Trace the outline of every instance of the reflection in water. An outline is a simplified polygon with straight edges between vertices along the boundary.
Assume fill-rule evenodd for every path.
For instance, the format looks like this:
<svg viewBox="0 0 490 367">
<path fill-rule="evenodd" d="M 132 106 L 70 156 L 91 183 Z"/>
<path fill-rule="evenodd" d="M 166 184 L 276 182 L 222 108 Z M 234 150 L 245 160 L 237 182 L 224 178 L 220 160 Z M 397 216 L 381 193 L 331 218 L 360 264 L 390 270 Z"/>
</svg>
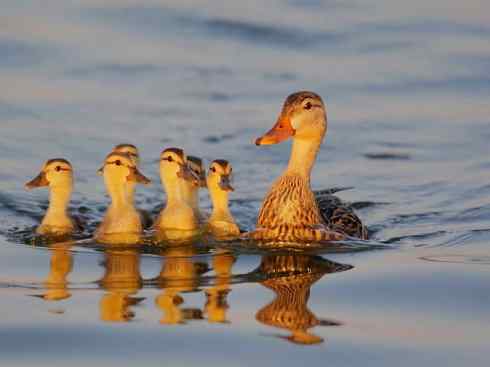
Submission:
<svg viewBox="0 0 490 367">
<path fill-rule="evenodd" d="M 100 316 L 101 320 L 109 322 L 127 322 L 134 318 L 135 314 L 130 308 L 144 300 L 144 298 L 133 297 L 142 287 L 142 279 L 140 273 L 140 255 L 138 249 L 107 249 L 105 252 L 105 262 L 104 260 L 105 273 L 103 277 L 99 282 L 101 287 L 108 291 L 103 296 L 100 302 Z"/>
<path fill-rule="evenodd" d="M 158 293 L 155 298 L 155 306 L 161 311 L 160 324 L 184 324 L 192 320 L 205 320 L 210 323 L 231 323 L 227 316 L 230 306 L 227 298 L 235 283 L 258 283 L 275 292 L 275 299 L 256 313 L 255 317 L 260 323 L 289 331 L 291 335 L 278 337 L 299 344 L 309 345 L 323 342 L 322 338 L 308 331 L 315 326 L 337 326 L 341 323 L 319 318 L 307 307 L 311 286 L 326 274 L 348 270 L 353 266 L 334 263 L 317 255 L 297 254 L 270 254 L 262 256 L 259 266 L 249 273 L 241 274 L 233 274 L 233 268 L 238 256 L 223 248 L 216 249 L 211 258 L 202 255 L 199 249 L 193 246 L 174 246 L 160 249 L 162 265 L 160 272 L 156 277 L 144 280 L 140 272 L 140 248 L 105 248 L 103 265 L 105 269 L 104 275 L 98 282 L 101 289 L 105 290 L 99 304 L 101 320 L 107 322 L 129 322 L 136 316 L 133 307 L 146 299 L 135 295 L 145 286 L 157 288 Z M 50 245 L 51 259 L 49 275 L 43 283 L 44 293 L 36 296 L 46 300 L 61 300 L 71 297 L 66 279 L 72 269 L 73 257 L 70 243 Z M 202 307 L 185 307 L 185 294 L 200 292 L 205 298 Z"/>
<path fill-rule="evenodd" d="M 216 278 L 215 285 L 206 290 L 206 297 L 205 312 L 207 315 L 208 322 L 213 323 L 227 323 L 226 313 L 229 307 L 227 300 L 227 296 L 230 291 L 230 281 L 232 274 L 232 267 L 236 259 L 233 255 L 222 250 L 218 250 L 217 254 L 213 257 L 213 267 Z"/>
<path fill-rule="evenodd" d="M 177 324 L 184 323 L 188 320 L 194 320 L 203 318 L 201 309 L 195 308 L 183 308 L 184 299 L 181 293 L 186 292 L 194 292 L 198 290 L 200 276 L 209 270 L 206 263 L 198 262 L 192 256 L 196 254 L 196 250 L 190 246 L 174 247 L 166 249 L 161 254 L 165 256 L 162 261 L 162 268 L 157 280 L 157 286 L 164 290 L 156 297 L 155 302 L 157 306 L 163 313 L 160 323 L 165 324 Z"/>
<path fill-rule="evenodd" d="M 67 243 L 55 244 L 48 246 L 51 253 L 50 266 L 49 274 L 43 283 L 45 290 L 44 294 L 34 295 L 47 301 L 59 301 L 70 298 L 71 294 L 68 290 L 68 283 L 67 278 L 73 267 L 73 257 L 71 251 L 71 244 Z"/>
<path fill-rule="evenodd" d="M 276 298 L 269 304 L 258 311 L 255 317 L 258 321 L 267 325 L 289 330 L 291 334 L 290 336 L 279 336 L 294 343 L 307 345 L 322 343 L 324 339 L 309 332 L 309 329 L 319 325 L 326 326 L 337 326 L 341 324 L 335 321 L 320 319 L 307 307 L 311 286 L 327 273 L 337 272 L 351 269 L 351 266 L 331 262 L 319 256 L 301 255 L 267 255 L 262 258 L 258 271 L 266 274 L 268 279 L 260 283 L 270 289 L 276 294 Z"/>
</svg>

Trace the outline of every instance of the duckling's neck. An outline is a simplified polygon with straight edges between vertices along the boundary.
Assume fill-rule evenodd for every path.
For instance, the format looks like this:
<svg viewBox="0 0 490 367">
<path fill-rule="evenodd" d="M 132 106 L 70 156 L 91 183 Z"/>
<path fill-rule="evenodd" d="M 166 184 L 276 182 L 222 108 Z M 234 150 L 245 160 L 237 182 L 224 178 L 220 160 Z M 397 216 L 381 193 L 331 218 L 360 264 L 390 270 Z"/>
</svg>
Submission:
<svg viewBox="0 0 490 367">
<path fill-rule="evenodd" d="M 129 182 L 125 185 L 127 185 L 127 198 L 128 202 L 132 205 L 134 205 L 134 200 L 136 184 L 133 182 Z"/>
<path fill-rule="evenodd" d="M 186 181 L 183 187 L 183 188 L 185 199 L 189 206 L 194 210 L 198 210 L 199 202 L 199 196 L 198 189 L 192 182 L 188 182 Z"/>
<path fill-rule="evenodd" d="M 167 207 L 174 206 L 178 206 L 185 202 L 185 196 L 183 192 L 185 183 L 181 182 L 181 178 L 169 179 L 165 179 L 164 180 L 162 176 L 162 181 L 164 186 L 167 197 Z"/>
<path fill-rule="evenodd" d="M 323 137 L 323 136 L 316 138 L 311 138 L 307 139 L 297 138 L 293 139 L 292 149 L 288 166 L 285 172 L 285 175 L 298 175 L 309 180 L 312 168 L 315 162 Z"/>
<path fill-rule="evenodd" d="M 212 203 L 213 204 L 213 208 L 211 216 L 212 219 L 218 219 L 222 220 L 227 219 L 231 219 L 233 222 L 232 216 L 229 210 L 229 199 L 228 197 L 229 193 L 223 190 L 219 189 L 213 189 L 215 190 L 210 190 L 210 194 Z"/>
<path fill-rule="evenodd" d="M 127 209 L 128 207 L 132 207 L 132 203 L 129 198 L 126 185 L 125 184 L 110 182 L 106 181 L 107 190 L 111 198 L 111 203 L 110 208 L 118 211 L 122 209 Z"/>
<path fill-rule="evenodd" d="M 56 223 L 60 223 L 60 218 L 67 219 L 68 217 L 67 212 L 67 208 L 71 195 L 72 191 L 72 187 L 59 187 L 55 186 L 50 188 L 50 195 L 49 206 L 45 217 L 43 221 L 44 224 L 48 224 L 55 225 Z"/>
</svg>

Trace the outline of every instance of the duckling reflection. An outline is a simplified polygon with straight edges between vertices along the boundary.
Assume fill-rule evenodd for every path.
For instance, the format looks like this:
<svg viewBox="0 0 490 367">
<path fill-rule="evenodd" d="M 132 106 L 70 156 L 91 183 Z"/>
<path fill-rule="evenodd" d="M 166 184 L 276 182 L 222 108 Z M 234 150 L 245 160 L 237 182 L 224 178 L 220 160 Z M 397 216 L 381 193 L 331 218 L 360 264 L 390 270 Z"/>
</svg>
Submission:
<svg viewBox="0 0 490 367">
<path fill-rule="evenodd" d="M 107 249 L 105 252 L 105 258 L 104 262 L 105 272 L 103 278 L 99 281 L 100 287 L 108 291 L 102 298 L 99 305 L 100 309 L 100 317 L 102 321 L 111 322 L 127 322 L 134 318 L 135 314 L 130 308 L 140 303 L 144 298 L 138 297 L 134 297 L 142 287 L 142 278 L 140 274 L 140 255 L 137 249 Z"/>
<path fill-rule="evenodd" d="M 192 257 L 197 253 L 193 247 L 187 246 L 185 247 L 172 247 L 163 251 L 164 257 L 161 271 L 158 277 L 157 282 L 158 286 L 164 290 L 156 297 L 155 303 L 163 314 L 160 320 L 160 324 L 180 324 L 184 323 L 188 320 L 203 319 L 202 312 L 199 308 L 183 308 L 184 299 L 181 293 L 195 292 L 199 290 L 200 276 L 209 270 L 206 263 L 198 262 Z"/>
<path fill-rule="evenodd" d="M 47 301 L 59 301 L 67 299 L 71 297 L 71 294 L 68 290 L 68 285 L 67 276 L 71 273 L 73 265 L 73 256 L 71 250 L 72 243 L 67 242 L 63 243 L 53 244 L 48 247 L 51 254 L 50 263 L 50 268 L 49 273 L 43 283 L 45 290 L 43 294 L 33 295 Z"/>
<path fill-rule="evenodd" d="M 231 290 L 230 286 L 230 282 L 232 275 L 232 268 L 237 258 L 230 253 L 223 250 L 218 250 L 217 254 L 214 256 L 212 264 L 216 278 L 215 285 L 206 290 L 206 297 L 205 312 L 209 323 L 227 323 L 227 311 L 229 307 L 227 300 L 227 296 Z"/>
<path fill-rule="evenodd" d="M 278 336 L 284 339 L 297 344 L 308 345 L 317 344 L 325 341 L 320 337 L 308 331 L 315 326 L 340 326 L 339 322 L 319 318 L 308 308 L 307 303 L 309 299 L 311 286 L 326 274 L 348 270 L 353 266 L 334 263 L 319 256 L 297 255 L 270 255 L 264 256 L 258 270 L 266 274 L 268 279 L 260 283 L 274 292 L 277 296 L 272 302 L 257 312 L 256 319 L 263 324 L 287 330 L 292 333 L 288 336 Z"/>
</svg>

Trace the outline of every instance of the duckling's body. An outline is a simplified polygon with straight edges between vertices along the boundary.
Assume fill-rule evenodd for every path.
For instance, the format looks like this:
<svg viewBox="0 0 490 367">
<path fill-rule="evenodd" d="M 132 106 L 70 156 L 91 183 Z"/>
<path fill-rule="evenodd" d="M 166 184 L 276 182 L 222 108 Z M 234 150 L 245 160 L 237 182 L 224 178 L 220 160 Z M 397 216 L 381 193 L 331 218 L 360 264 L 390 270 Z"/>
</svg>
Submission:
<svg viewBox="0 0 490 367">
<path fill-rule="evenodd" d="M 184 181 L 190 181 L 194 180 L 192 173 L 187 165 L 185 153 L 180 149 L 176 148 L 170 148 L 163 151 L 160 158 L 160 174 L 162 183 L 167 196 L 167 200 L 165 208 L 161 211 L 154 224 L 155 230 L 160 231 L 176 230 L 181 231 L 194 231 L 199 229 L 199 221 L 194 211 L 187 201 L 183 192 Z"/>
<path fill-rule="evenodd" d="M 311 189 L 310 176 L 313 165 L 327 129 L 325 107 L 321 98 L 312 92 L 299 92 L 289 96 L 286 100 L 279 118 L 275 126 L 267 133 L 256 141 L 256 145 L 264 145 L 280 143 L 293 135 L 293 144 L 288 167 L 281 176 L 273 185 L 263 202 L 257 221 L 257 230 L 251 233 L 250 237 L 257 239 L 284 241 L 322 241 L 340 240 L 356 232 L 343 225 L 340 217 L 334 220 L 335 225 L 329 226 L 332 222 L 323 218 L 330 212 L 345 213 L 328 208 L 323 214 Z M 359 220 L 360 228 L 358 232 L 364 236 L 366 232 Z"/>
<path fill-rule="evenodd" d="M 45 215 L 40 224 L 36 229 L 36 233 L 40 235 L 53 236 L 59 236 L 68 235 L 77 229 L 77 224 L 69 214 L 67 209 L 73 189 L 73 172 L 71 164 L 67 160 L 58 158 L 49 160 L 44 164 L 42 169 L 38 176 L 25 185 L 26 189 L 31 189 L 45 186 L 49 187 L 50 193 L 49 206 Z"/>
<path fill-rule="evenodd" d="M 229 192 L 234 190 L 230 182 L 230 178 L 232 170 L 231 164 L 224 160 L 216 160 L 211 163 L 207 179 L 207 184 L 213 206 L 212 213 L 208 220 L 207 225 L 209 230 L 214 236 L 219 237 L 237 236 L 240 234 L 240 230 L 229 210 Z"/>
<path fill-rule="evenodd" d="M 117 153 L 113 152 L 108 155 L 104 163 L 103 172 L 106 188 L 111 198 L 111 203 L 106 213 L 102 222 L 96 231 L 95 237 L 99 242 L 108 243 L 132 243 L 138 241 L 143 229 L 140 216 L 129 197 L 127 183 L 130 182 L 147 184 L 151 181 L 139 172 L 129 155 L 122 153 Z"/>
</svg>

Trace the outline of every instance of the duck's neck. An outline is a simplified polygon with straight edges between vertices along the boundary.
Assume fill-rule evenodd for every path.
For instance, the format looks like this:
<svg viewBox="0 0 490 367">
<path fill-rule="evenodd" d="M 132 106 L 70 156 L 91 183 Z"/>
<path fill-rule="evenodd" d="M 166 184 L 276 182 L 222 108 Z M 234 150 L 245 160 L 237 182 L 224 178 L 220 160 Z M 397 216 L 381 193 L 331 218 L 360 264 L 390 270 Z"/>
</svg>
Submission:
<svg viewBox="0 0 490 367">
<path fill-rule="evenodd" d="M 210 194 L 213 207 L 211 218 L 222 218 L 220 219 L 232 218 L 231 214 L 229 210 L 229 203 L 228 192 L 224 191 L 220 189 L 216 189 L 214 190 L 210 190 Z"/>
<path fill-rule="evenodd" d="M 292 149 L 288 166 L 285 172 L 286 175 L 298 175 L 309 180 L 312 168 L 315 162 L 322 140 L 323 136 L 322 137 L 305 139 L 297 138 L 293 139 Z"/>
<path fill-rule="evenodd" d="M 61 218 L 66 219 L 68 218 L 67 209 L 70 198 L 72 191 L 72 187 L 55 187 L 50 187 L 50 195 L 49 206 L 43 221 L 44 224 L 59 223 Z"/>
</svg>

